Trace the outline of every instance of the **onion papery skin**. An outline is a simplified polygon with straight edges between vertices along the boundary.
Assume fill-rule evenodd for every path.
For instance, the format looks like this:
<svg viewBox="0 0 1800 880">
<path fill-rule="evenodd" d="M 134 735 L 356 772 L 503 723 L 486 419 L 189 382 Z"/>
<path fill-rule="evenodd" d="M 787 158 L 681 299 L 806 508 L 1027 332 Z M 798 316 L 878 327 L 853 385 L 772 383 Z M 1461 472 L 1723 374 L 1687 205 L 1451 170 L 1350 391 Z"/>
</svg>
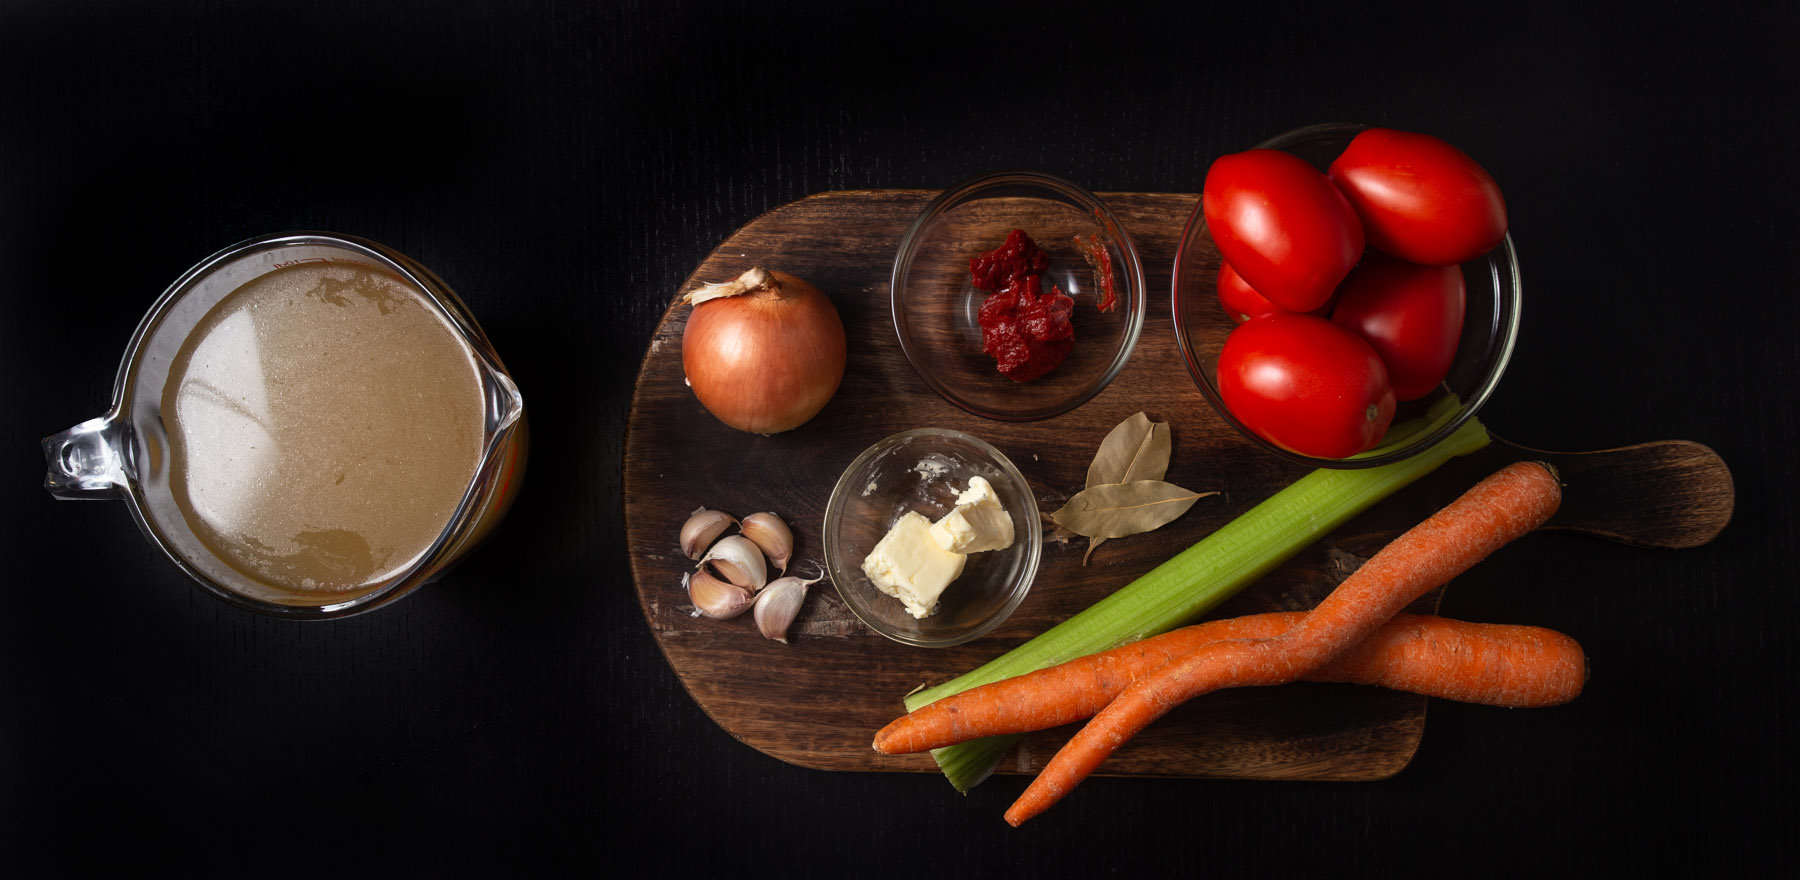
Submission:
<svg viewBox="0 0 1800 880">
<path fill-rule="evenodd" d="M 700 404 L 728 426 L 751 433 L 775 434 L 799 427 L 821 411 L 842 383 L 847 351 L 843 325 L 832 302 L 811 284 L 786 273 L 770 271 L 775 284 L 699 303 L 690 314 L 683 334 L 682 355 L 685 375 Z"/>
</svg>

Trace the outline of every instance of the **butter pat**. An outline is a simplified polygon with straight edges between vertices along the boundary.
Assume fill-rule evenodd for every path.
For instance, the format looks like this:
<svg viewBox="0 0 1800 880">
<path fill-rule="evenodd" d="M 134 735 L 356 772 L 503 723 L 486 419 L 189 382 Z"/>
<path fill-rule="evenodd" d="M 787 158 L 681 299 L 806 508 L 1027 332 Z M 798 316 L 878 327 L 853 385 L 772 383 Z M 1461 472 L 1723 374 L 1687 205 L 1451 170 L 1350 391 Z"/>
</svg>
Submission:
<svg viewBox="0 0 1800 880">
<path fill-rule="evenodd" d="M 931 535 L 938 545 L 948 551 L 964 554 L 1004 549 L 1013 543 L 1015 533 L 1012 519 L 1000 502 L 990 483 L 980 476 L 971 476 L 967 489 L 958 496 L 956 508 L 931 527 Z"/>
<path fill-rule="evenodd" d="M 898 598 L 913 617 L 923 619 L 936 611 L 939 597 L 947 586 L 962 573 L 966 560 L 964 554 L 947 550 L 932 539 L 932 522 L 915 511 L 909 511 L 898 520 L 863 561 L 862 570 L 882 593 Z"/>
</svg>

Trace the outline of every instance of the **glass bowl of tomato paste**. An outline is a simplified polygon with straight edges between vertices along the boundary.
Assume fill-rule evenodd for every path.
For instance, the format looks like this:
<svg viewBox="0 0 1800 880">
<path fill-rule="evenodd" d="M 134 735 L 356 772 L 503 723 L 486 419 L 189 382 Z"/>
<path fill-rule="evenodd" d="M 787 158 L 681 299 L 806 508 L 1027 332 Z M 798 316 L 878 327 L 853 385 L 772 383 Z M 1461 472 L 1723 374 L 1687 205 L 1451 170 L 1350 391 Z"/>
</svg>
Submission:
<svg viewBox="0 0 1800 880">
<path fill-rule="evenodd" d="M 893 323 L 903 351 L 923 381 L 947 401 L 978 416 L 1005 421 L 1028 421 L 1053 417 L 1077 407 L 1101 391 L 1126 365 L 1141 331 L 1145 308 L 1143 268 L 1133 240 L 1103 201 L 1070 181 L 1039 172 L 1011 171 L 985 175 L 950 188 L 930 202 L 903 236 L 893 267 L 890 286 Z"/>
<path fill-rule="evenodd" d="M 1464 288 L 1464 315 L 1455 355 L 1445 379 L 1423 397 L 1398 403 L 1388 431 L 1370 450 L 1345 458 L 1326 458 L 1302 454 L 1268 441 L 1230 411 L 1219 388 L 1218 365 L 1228 336 L 1240 325 L 1222 306 L 1218 287 L 1221 259 L 1204 217 L 1201 205 L 1197 199 L 1179 244 L 1172 275 L 1172 310 L 1176 337 L 1189 374 L 1219 415 L 1252 442 L 1281 457 L 1313 467 L 1346 469 L 1382 466 L 1409 458 L 1444 440 L 1474 417 L 1496 389 L 1514 350 L 1520 321 L 1522 292 L 1518 259 L 1509 233 L 1490 251 L 1459 266 Z M 1310 126 L 1290 131 L 1256 145 L 1256 149 L 1282 150 L 1298 156 L 1324 172 L 1366 125 L 1337 123 Z M 1336 298 L 1319 315 L 1328 318 Z M 1365 247 L 1363 259 L 1369 260 L 1374 248 Z"/>
</svg>

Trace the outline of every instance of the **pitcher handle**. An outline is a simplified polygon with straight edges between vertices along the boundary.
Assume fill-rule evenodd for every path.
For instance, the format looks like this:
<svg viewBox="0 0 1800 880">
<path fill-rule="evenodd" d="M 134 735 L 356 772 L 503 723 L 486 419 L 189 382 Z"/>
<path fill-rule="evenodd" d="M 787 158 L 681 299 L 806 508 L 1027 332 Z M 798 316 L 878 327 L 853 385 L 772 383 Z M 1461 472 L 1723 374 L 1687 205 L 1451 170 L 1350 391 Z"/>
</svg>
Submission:
<svg viewBox="0 0 1800 880">
<path fill-rule="evenodd" d="M 45 487 L 55 498 L 75 500 L 103 500 L 119 497 L 126 480 L 123 453 L 123 433 L 121 421 L 115 417 L 100 417 L 85 421 L 61 433 L 45 438 L 42 442 L 47 468 Z"/>
</svg>

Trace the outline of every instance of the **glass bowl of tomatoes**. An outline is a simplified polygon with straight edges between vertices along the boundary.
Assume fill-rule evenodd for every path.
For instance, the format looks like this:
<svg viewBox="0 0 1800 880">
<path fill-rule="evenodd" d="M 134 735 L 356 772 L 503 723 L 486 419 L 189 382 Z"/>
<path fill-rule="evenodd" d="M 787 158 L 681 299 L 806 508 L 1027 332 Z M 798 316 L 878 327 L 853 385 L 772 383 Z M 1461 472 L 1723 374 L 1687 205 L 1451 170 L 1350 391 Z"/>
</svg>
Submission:
<svg viewBox="0 0 1800 880">
<path fill-rule="evenodd" d="M 1259 447 L 1312 468 L 1364 468 L 1389 464 L 1415 455 L 1443 440 L 1474 416 L 1496 389 L 1515 348 L 1523 295 L 1516 252 L 1504 225 L 1504 207 L 1480 247 L 1497 231 L 1498 241 L 1476 256 L 1435 266 L 1414 265 L 1377 248 L 1406 249 L 1384 237 L 1395 221 L 1385 217 L 1360 223 L 1353 252 L 1311 230 L 1280 230 L 1288 258 L 1257 267 L 1270 296 L 1263 297 L 1222 259 L 1204 200 L 1196 204 L 1181 237 L 1172 276 L 1173 319 L 1180 352 L 1195 384 L 1222 417 Z M 1310 197 L 1294 191 L 1315 185 L 1341 156 L 1371 165 L 1365 139 L 1360 157 L 1345 151 L 1369 125 L 1323 124 L 1290 131 L 1255 146 L 1296 157 L 1321 174 L 1302 181 L 1287 158 L 1244 152 L 1268 166 L 1250 164 L 1228 183 L 1255 205 Z M 1346 278 L 1311 299 L 1296 299 L 1291 286 L 1302 283 L 1291 262 L 1306 258 L 1353 266 Z M 1467 229 L 1468 220 L 1442 221 L 1410 205 L 1433 247 Z M 1223 183 L 1212 189 L 1214 217 L 1228 216 L 1230 192 Z M 1270 227 L 1250 222 L 1247 230 L 1226 230 L 1241 255 L 1243 237 L 1269 234 Z M 1461 174 L 1472 161 L 1449 147 L 1445 175 Z M 1456 288 L 1461 292 L 1460 322 L 1446 317 Z M 1480 177 L 1500 197 L 1479 167 L 1446 185 Z M 1437 361 L 1421 373 L 1416 361 Z M 1369 217 L 1361 200 L 1353 210 Z"/>
<path fill-rule="evenodd" d="M 1125 367 L 1141 331 L 1145 312 L 1145 276 L 1134 241 L 1103 201 L 1074 183 L 1040 172 L 1010 171 L 985 175 L 954 186 L 932 200 L 903 235 L 890 278 L 892 320 L 903 352 L 924 383 L 949 402 L 975 415 L 997 420 L 1026 421 L 1048 418 L 1071 410 L 1098 394 Z"/>
</svg>

